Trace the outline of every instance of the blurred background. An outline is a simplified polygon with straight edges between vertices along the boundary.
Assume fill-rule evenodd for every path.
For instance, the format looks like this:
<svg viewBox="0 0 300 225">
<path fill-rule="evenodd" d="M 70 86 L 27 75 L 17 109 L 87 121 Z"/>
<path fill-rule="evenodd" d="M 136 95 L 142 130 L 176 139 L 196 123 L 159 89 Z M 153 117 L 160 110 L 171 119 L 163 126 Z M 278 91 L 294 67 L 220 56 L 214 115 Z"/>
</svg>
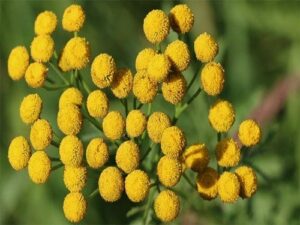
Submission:
<svg viewBox="0 0 300 225">
<path fill-rule="evenodd" d="M 184 38 L 190 45 L 199 34 L 205 31 L 214 35 L 220 44 L 220 51 L 217 60 L 223 64 L 226 72 L 226 85 L 221 97 L 232 101 L 237 113 L 236 123 L 229 134 L 234 135 L 239 124 L 244 119 L 250 117 L 256 118 L 263 125 L 263 138 L 262 145 L 254 149 L 249 160 L 258 172 L 259 190 L 251 200 L 241 200 L 231 205 L 222 205 L 219 199 L 208 202 L 201 199 L 182 178 L 177 188 L 182 193 L 180 217 L 171 224 L 196 224 L 203 225 L 224 224 L 295 225 L 300 223 L 300 66 L 300 2 L 289 0 L 270 0 L 258 1 L 242 0 L 210 1 L 192 0 L 186 2 L 195 14 L 195 23 L 191 33 Z M 15 172 L 10 166 L 7 159 L 7 150 L 11 139 L 19 134 L 28 137 L 29 127 L 23 124 L 19 116 L 19 106 L 24 96 L 30 93 L 38 92 L 42 96 L 44 103 L 42 117 L 49 120 L 57 133 L 56 118 L 58 98 L 62 91 L 49 92 L 43 89 L 35 90 L 28 88 L 24 80 L 15 83 L 8 77 L 6 63 L 10 50 L 17 45 L 24 45 L 29 47 L 34 35 L 33 24 L 38 13 L 45 10 L 53 10 L 61 20 L 64 9 L 73 1 L 61 0 L 54 1 L 0 0 L 0 7 L 0 224 L 70 224 L 64 217 L 62 209 L 63 198 L 67 193 L 62 180 L 62 169 L 54 171 L 46 185 L 35 185 L 29 180 L 27 171 Z M 131 0 L 75 1 L 85 8 L 87 16 L 85 25 L 79 35 L 87 38 L 91 45 L 93 57 L 103 52 L 113 55 L 119 67 L 130 67 L 134 73 L 135 57 L 141 49 L 151 46 L 144 37 L 142 27 L 144 17 L 151 9 L 160 8 L 168 12 L 177 1 Z M 139 206 L 130 204 L 125 196 L 116 204 L 107 204 L 97 195 L 90 201 L 87 215 L 82 224 L 141 224 L 142 213 Z M 206 97 L 202 92 L 180 119 L 179 124 L 187 134 L 188 143 L 206 142 L 212 155 L 216 141 L 216 135 L 209 126 L 207 119 L 208 105 L 214 100 Z M 54 36 L 58 52 L 72 35 L 63 31 L 60 24 Z M 159 95 L 154 104 L 154 110 L 162 110 L 173 115 L 172 106 L 165 103 Z M 98 174 L 91 172 L 85 193 L 88 194 L 97 187 Z M 86 145 L 89 138 L 99 135 L 96 130 L 86 125 L 81 137 Z M 184 74 L 189 81 L 197 65 L 193 63 Z M 83 71 L 85 80 L 93 87 L 88 69 Z M 122 110 L 120 102 L 111 98 L 113 108 Z M 167 42 L 177 39 L 177 35 L 172 31 Z M 57 155 L 57 149 L 49 148 L 49 154 Z M 191 91 L 190 95 L 198 88 L 198 79 Z M 53 78 L 55 74 L 50 69 L 49 76 Z M 160 223 L 154 219 L 155 224 Z"/>
</svg>

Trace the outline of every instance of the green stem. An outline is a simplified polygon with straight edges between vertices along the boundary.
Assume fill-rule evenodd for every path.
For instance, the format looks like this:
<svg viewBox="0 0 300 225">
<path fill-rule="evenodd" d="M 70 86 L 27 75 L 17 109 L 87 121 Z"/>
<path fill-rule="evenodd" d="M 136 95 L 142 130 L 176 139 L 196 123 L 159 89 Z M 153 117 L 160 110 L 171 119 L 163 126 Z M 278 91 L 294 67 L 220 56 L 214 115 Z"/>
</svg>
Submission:
<svg viewBox="0 0 300 225">
<path fill-rule="evenodd" d="M 151 113 L 152 107 L 152 103 L 148 103 L 147 116 L 149 117 Z"/>
<path fill-rule="evenodd" d="M 197 189 L 195 185 L 194 183 L 193 185 L 193 183 L 185 173 L 183 173 L 183 176 L 188 183 L 189 183 L 191 187 L 197 191 Z"/>
<path fill-rule="evenodd" d="M 99 189 L 98 188 L 94 190 L 88 197 L 90 199 L 91 199 L 99 193 Z"/>
<path fill-rule="evenodd" d="M 126 117 L 128 114 L 128 104 L 127 99 L 120 99 L 121 102 L 124 107 Z"/>
<path fill-rule="evenodd" d="M 56 161 L 60 161 L 60 159 L 55 157 L 49 157 L 51 161 L 56 162 Z"/>
<path fill-rule="evenodd" d="M 146 205 L 146 208 L 144 212 L 143 219 L 143 224 L 146 225 L 148 224 L 147 218 L 148 220 L 149 210 L 151 209 L 151 205 L 154 195 L 155 191 L 154 193 L 154 189 L 151 189 L 149 194 L 148 197 Z"/>
<path fill-rule="evenodd" d="M 60 163 L 56 165 L 51 168 L 51 171 L 54 171 L 64 166 L 62 165 L 64 164 Z"/>
<path fill-rule="evenodd" d="M 155 144 L 156 143 L 151 142 L 151 143 L 146 152 L 143 156 L 142 155 L 141 161 L 143 161 L 151 151 Z"/>
<path fill-rule="evenodd" d="M 81 83 L 84 89 L 87 93 L 88 94 L 89 94 L 91 93 L 91 89 L 90 88 L 82 77 L 81 73 L 78 73 L 78 76 L 79 80 Z"/>
<path fill-rule="evenodd" d="M 47 81 L 52 84 L 55 84 L 55 81 L 51 79 L 51 78 L 47 76 L 46 78 L 46 82 Z"/>
<path fill-rule="evenodd" d="M 91 118 L 87 115 L 84 113 L 83 115 L 85 119 L 86 119 L 95 127 L 100 131 L 103 133 L 103 131 L 101 127 L 100 128 L 100 123 L 98 124 L 96 120 L 92 118 Z"/>
<path fill-rule="evenodd" d="M 140 103 L 139 104 L 137 107 L 137 109 L 141 109 L 142 108 L 144 104 Z"/>
<path fill-rule="evenodd" d="M 54 91 L 62 89 L 69 87 L 69 85 L 45 85 L 41 88 L 43 88 L 49 91 Z"/>
<path fill-rule="evenodd" d="M 201 68 L 201 66 L 199 66 L 193 76 L 189 84 L 188 85 L 187 90 L 186 88 L 186 93 L 187 93 L 193 84 L 196 79 L 199 72 Z"/>
<path fill-rule="evenodd" d="M 51 141 L 51 145 L 53 145 L 55 147 L 59 148 L 59 143 L 58 143 L 53 140 Z"/>
<path fill-rule="evenodd" d="M 69 85 L 69 82 L 68 81 L 64 76 L 59 70 L 53 63 L 49 62 L 49 64 L 56 73 L 60 78 L 66 85 Z"/>
<path fill-rule="evenodd" d="M 133 109 L 136 109 L 137 107 L 137 100 L 135 96 L 133 98 Z"/>
</svg>

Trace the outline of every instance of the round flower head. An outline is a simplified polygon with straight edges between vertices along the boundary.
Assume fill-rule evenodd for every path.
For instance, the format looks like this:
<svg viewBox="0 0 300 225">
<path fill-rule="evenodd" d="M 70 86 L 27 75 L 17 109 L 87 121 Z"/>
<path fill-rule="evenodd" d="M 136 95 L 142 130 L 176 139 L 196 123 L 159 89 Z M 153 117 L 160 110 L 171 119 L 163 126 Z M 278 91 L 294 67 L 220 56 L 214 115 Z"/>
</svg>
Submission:
<svg viewBox="0 0 300 225">
<path fill-rule="evenodd" d="M 101 167 L 108 161 L 109 157 L 109 153 L 107 144 L 106 144 L 102 138 L 93 138 L 89 143 L 86 150 L 86 159 L 89 166 L 94 169 L 97 169 Z"/>
<path fill-rule="evenodd" d="M 108 202 L 114 202 L 120 199 L 123 191 L 124 189 L 124 181 L 121 173 L 119 169 L 115 167 L 108 167 L 104 169 L 100 175 L 98 182 L 98 186 L 100 194 L 103 199 Z"/>
<path fill-rule="evenodd" d="M 200 172 L 207 167 L 207 166 L 209 162 L 209 153 L 207 147 L 206 148 L 205 144 L 196 144 L 188 147 L 183 154 L 183 156 L 184 162 L 186 167 L 191 169 L 196 172 Z"/>
<path fill-rule="evenodd" d="M 31 155 L 28 165 L 28 170 L 29 176 L 32 181 L 37 184 L 42 184 L 46 182 L 50 174 L 51 170 L 51 161 L 45 151 L 38 151 L 34 153 Z"/>
<path fill-rule="evenodd" d="M 64 183 L 67 189 L 71 192 L 78 192 L 82 190 L 86 184 L 87 178 L 87 171 L 86 167 L 81 166 L 79 167 L 65 166 L 63 180 L 64 178 Z"/>
<path fill-rule="evenodd" d="M 230 129 L 234 122 L 235 118 L 235 112 L 232 105 L 228 101 L 222 100 L 217 100 L 212 106 L 209 111 L 209 113 L 208 118 L 211 125 L 217 132 L 226 132 Z"/>
<path fill-rule="evenodd" d="M 154 202 L 154 210 L 157 217 L 163 222 L 169 222 L 173 220 L 178 216 L 180 209 L 180 202 L 179 198 L 173 191 L 169 190 L 164 190 L 159 193 Z"/>
<path fill-rule="evenodd" d="M 146 48 L 139 52 L 136 58 L 135 65 L 137 71 L 142 70 L 146 70 L 150 61 L 156 54 L 155 50 L 150 48 Z"/>
<path fill-rule="evenodd" d="M 53 33 L 56 28 L 57 24 L 57 18 L 55 14 L 53 12 L 49 11 L 44 11 L 38 15 L 35 21 L 34 26 L 35 33 L 38 35 L 49 34 Z"/>
<path fill-rule="evenodd" d="M 113 111 L 111 112 L 110 112 L 104 117 L 102 125 L 103 125 L 103 131 L 106 137 L 107 137 L 112 140 L 116 140 L 121 138 L 124 135 L 125 131 L 125 120 L 119 111 Z"/>
<path fill-rule="evenodd" d="M 49 61 L 53 54 L 54 50 L 54 42 L 51 36 L 49 35 L 37 35 L 33 40 L 31 44 L 31 55 L 34 60 L 38 62 L 41 62 L 45 63 Z"/>
<path fill-rule="evenodd" d="M 182 101 L 183 98 L 186 92 L 186 85 L 187 87 L 186 81 L 182 74 L 180 73 L 173 73 L 169 75 L 169 76 L 162 84 L 162 93 L 165 100 L 170 103 L 175 105 L 176 104 Z"/>
<path fill-rule="evenodd" d="M 91 70 L 91 75 L 93 83 L 98 87 L 101 88 L 109 87 L 112 83 L 116 72 L 117 71 L 115 62 L 111 55 L 104 53 L 97 56 L 92 63 Z"/>
<path fill-rule="evenodd" d="M 78 32 L 82 27 L 85 21 L 85 13 L 83 9 L 80 5 L 73 4 L 71 5 L 65 9 L 62 20 L 62 23 L 63 29 L 69 32 Z"/>
<path fill-rule="evenodd" d="M 177 71 L 185 71 L 188 66 L 190 62 L 190 53 L 187 44 L 182 41 L 178 40 L 175 40 L 168 45 L 165 51 L 165 55 L 167 55 L 171 62 L 172 66 L 173 69 Z"/>
<path fill-rule="evenodd" d="M 83 145 L 82 143 L 76 136 L 72 135 L 68 135 L 63 138 L 60 144 L 59 149 L 60 160 L 64 165 L 69 166 L 77 167 L 81 165 L 83 157 Z"/>
<path fill-rule="evenodd" d="M 134 77 L 133 84 L 133 93 L 136 98 L 142 103 L 144 104 L 149 103 L 153 101 L 157 93 L 158 87 L 157 83 L 151 80 L 148 75 L 146 71 L 142 70 L 139 70 Z"/>
<path fill-rule="evenodd" d="M 11 142 L 9 146 L 8 153 L 8 158 L 9 162 L 13 169 L 18 170 L 16 171 L 23 169 L 27 166 L 31 153 L 30 147 L 28 141 L 22 136 L 17 136 L 19 137 L 15 137 Z"/>
<path fill-rule="evenodd" d="M 34 149 L 39 150 L 43 150 L 49 146 L 52 140 L 53 134 L 52 129 L 50 124 L 47 120 L 41 119 L 39 119 L 35 121 L 31 127 L 30 134 L 30 140 L 32 145 Z"/>
<path fill-rule="evenodd" d="M 207 64 L 206 64 L 202 70 L 201 73 L 201 83 L 204 91 L 209 95 L 214 96 L 218 95 L 222 92 L 224 85 L 224 70 L 220 63 L 211 62 Z"/>
<path fill-rule="evenodd" d="M 116 162 L 117 166 L 121 169 L 126 173 L 130 173 L 134 170 L 139 166 L 140 156 L 140 152 L 139 148 L 137 144 L 130 140 L 122 143 L 118 148 L 116 154 Z"/>
<path fill-rule="evenodd" d="M 105 93 L 100 90 L 95 90 L 88 95 L 87 102 L 87 109 L 89 113 L 92 117 L 98 117 L 102 118 L 106 116 L 108 112 L 109 106 L 109 102 L 107 97 Z"/>
<path fill-rule="evenodd" d="M 157 173 L 159 180 L 164 186 L 168 187 L 172 187 L 176 185 L 179 181 L 181 176 L 182 171 L 182 167 L 180 161 L 167 156 L 163 156 L 159 161 L 157 165 Z"/>
<path fill-rule="evenodd" d="M 161 10 L 152 10 L 152 11 L 148 13 L 146 17 L 144 18 L 143 29 L 146 37 L 149 42 L 154 43 L 158 43 L 162 41 L 166 38 L 169 33 L 170 27 L 168 16 Z"/>
<path fill-rule="evenodd" d="M 170 24 L 173 30 L 178 33 L 186 33 L 190 31 L 194 23 L 194 16 L 190 8 L 185 4 L 178 4 L 171 9 L 169 14 Z"/>
<path fill-rule="evenodd" d="M 144 200 L 147 196 L 149 192 L 150 186 L 150 180 L 148 176 L 144 171 L 140 170 L 135 170 L 129 174 L 128 175 L 125 180 L 125 190 L 128 197 L 132 202 L 140 202 Z"/>
<path fill-rule="evenodd" d="M 162 135 L 165 129 L 171 126 L 171 122 L 170 119 L 165 113 L 161 112 L 155 112 L 150 115 L 150 116 L 147 123 L 147 131 L 150 139 L 155 143 L 160 143 Z"/>
<path fill-rule="evenodd" d="M 78 106 L 81 106 L 83 101 L 83 96 L 80 90 L 74 87 L 69 87 L 71 88 L 67 88 L 61 95 L 59 99 L 59 108 L 63 108 L 63 107 L 68 105 L 70 104 Z"/>
<path fill-rule="evenodd" d="M 197 183 L 197 189 L 203 199 L 210 200 L 215 199 L 218 193 L 218 189 L 217 187 L 219 175 L 218 175 L 217 171 L 209 167 L 208 167 L 205 169 L 200 173 L 198 173 L 197 180 L 196 185 Z"/>
<path fill-rule="evenodd" d="M 249 198 L 254 195 L 257 189 L 257 178 L 255 172 L 251 167 L 246 166 L 242 166 L 235 170 L 235 174 L 236 174 L 239 180 L 241 188 L 240 192 L 240 196 L 243 198 Z"/>
<path fill-rule="evenodd" d="M 112 83 L 111 86 L 112 93 L 113 93 L 115 97 L 122 99 L 127 97 L 132 89 L 133 83 L 133 77 L 131 71 L 128 69 L 125 68 L 117 70 Z"/>
<path fill-rule="evenodd" d="M 217 160 L 219 165 L 223 167 L 232 167 L 237 166 L 241 158 L 241 155 L 240 150 L 237 144 L 232 138 L 227 138 L 229 139 L 224 139 L 220 141 L 217 145 L 216 150 L 216 154 Z"/>
<path fill-rule="evenodd" d="M 78 134 L 81 129 L 82 125 L 82 115 L 80 111 L 80 108 L 75 105 L 71 104 L 69 104 L 59 109 L 57 116 L 57 123 L 59 128 L 64 134 L 69 135 L 74 134 L 72 135 Z"/>
<path fill-rule="evenodd" d="M 227 203 L 233 203 L 238 199 L 240 191 L 240 184 L 237 175 L 233 174 L 235 173 L 228 172 L 224 172 L 220 177 L 217 184 L 218 188 L 218 193 L 222 202 Z"/>
<path fill-rule="evenodd" d="M 242 122 L 239 127 L 238 135 L 239 139 L 244 146 L 250 147 L 255 145 L 260 141 L 261 137 L 261 130 L 259 126 L 254 120 L 249 119 Z"/>
<path fill-rule="evenodd" d="M 46 66 L 44 64 L 36 62 L 34 62 L 29 65 L 26 71 L 25 76 L 26 83 L 31 87 L 34 88 L 38 88 L 43 86 L 46 79 L 47 74 L 48 70 Z"/>
<path fill-rule="evenodd" d="M 20 80 L 24 75 L 29 64 L 29 54 L 27 50 L 24 46 L 18 46 L 11 50 L 9 57 L 8 58 L 8 73 L 12 80 Z"/>
<path fill-rule="evenodd" d="M 203 63 L 206 63 L 211 61 L 214 59 L 218 52 L 218 45 L 217 43 L 212 36 L 205 32 L 205 33 L 200 34 L 196 39 L 194 43 L 194 49 L 196 56 L 197 59 Z"/>
<path fill-rule="evenodd" d="M 167 77 L 170 71 L 171 64 L 169 59 L 166 55 L 162 54 L 156 54 L 155 56 L 150 59 L 147 69 L 147 72 L 149 76 L 149 78 L 156 82 L 160 82 L 164 81 Z"/>
<path fill-rule="evenodd" d="M 80 222 L 85 216 L 87 209 L 87 203 L 82 193 L 78 192 L 74 192 L 66 195 L 66 196 L 63 203 L 63 209 L 65 217 L 71 222 L 76 223 Z"/>
<path fill-rule="evenodd" d="M 141 135 L 144 131 L 146 129 L 147 121 L 146 117 L 143 112 L 142 112 L 139 110 L 134 110 L 130 111 L 126 119 L 126 131 L 129 137 L 137 137 Z"/>
<path fill-rule="evenodd" d="M 166 155 L 171 156 L 169 157 L 174 157 L 178 158 L 181 154 L 185 146 L 186 142 L 184 134 L 182 131 L 182 130 L 175 126 L 171 126 L 173 127 L 166 128 L 163 133 L 162 135 L 161 142 L 161 146 L 162 152 Z"/>
<path fill-rule="evenodd" d="M 42 108 L 42 100 L 38 94 L 30 94 L 23 98 L 21 105 L 20 106 L 20 111 L 19 109 L 20 116 L 23 122 L 27 124 L 30 124 L 34 122 L 39 118 Z"/>
</svg>

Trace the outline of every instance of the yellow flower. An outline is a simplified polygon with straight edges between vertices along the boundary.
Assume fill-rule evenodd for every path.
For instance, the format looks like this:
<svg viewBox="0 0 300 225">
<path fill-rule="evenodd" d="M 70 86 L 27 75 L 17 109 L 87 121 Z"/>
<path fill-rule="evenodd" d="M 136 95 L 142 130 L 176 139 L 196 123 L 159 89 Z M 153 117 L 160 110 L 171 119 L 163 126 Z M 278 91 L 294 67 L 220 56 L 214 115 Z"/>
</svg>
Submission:
<svg viewBox="0 0 300 225">
<path fill-rule="evenodd" d="M 179 181 L 181 176 L 182 171 L 182 167 L 180 161 L 177 160 L 167 156 L 163 156 L 159 161 L 157 165 L 157 173 L 159 180 L 164 186 L 168 187 L 172 187 L 176 185 Z"/>
<path fill-rule="evenodd" d="M 207 166 L 209 162 L 209 153 L 207 147 L 206 148 L 205 144 L 196 144 L 190 146 L 184 151 L 183 156 L 184 162 L 186 167 L 191 169 L 196 172 L 200 172 L 204 170 Z"/>
<path fill-rule="evenodd" d="M 112 93 L 113 93 L 115 97 L 122 99 L 127 97 L 132 89 L 133 83 L 133 78 L 132 74 L 130 70 L 125 68 L 123 68 L 118 70 L 117 71 L 112 82 L 111 87 Z"/>
<path fill-rule="evenodd" d="M 64 178 L 64 183 L 67 189 L 71 192 L 78 192 L 82 190 L 86 184 L 87 178 L 87 171 L 86 167 L 81 166 L 79 167 L 65 166 L 63 180 Z"/>
<path fill-rule="evenodd" d="M 232 167 L 237 166 L 241 158 L 241 155 L 240 150 L 236 142 L 231 138 L 227 138 L 220 141 L 217 145 L 216 150 L 216 154 L 217 160 L 219 165 L 223 167 Z"/>
<path fill-rule="evenodd" d="M 255 194 L 257 189 L 257 178 L 255 172 L 251 167 L 245 166 L 241 166 L 235 170 L 235 174 L 236 174 L 239 180 L 241 188 L 240 192 L 240 196 L 243 198 L 249 198 Z"/>
<path fill-rule="evenodd" d="M 119 169 L 115 167 L 108 167 L 104 169 L 100 175 L 98 182 L 98 186 L 100 194 L 103 199 L 108 202 L 113 202 L 118 201 L 121 197 L 122 193 L 124 190 L 124 181 L 121 173 Z"/>
<path fill-rule="evenodd" d="M 59 128 L 64 134 L 69 135 L 74 134 L 72 135 L 78 134 L 81 129 L 83 121 L 82 120 L 82 115 L 80 111 L 80 108 L 75 105 L 71 104 L 67 105 L 65 105 L 65 106 L 59 109 L 57 116 L 57 124 Z"/>
<path fill-rule="evenodd" d="M 11 142 L 9 146 L 8 153 L 8 158 L 9 162 L 13 169 L 17 170 L 17 171 L 25 168 L 28 164 L 28 163 L 31 153 L 30 147 L 28 141 L 22 136 L 17 136 L 19 137 L 15 137 Z"/>
<path fill-rule="evenodd" d="M 222 92 L 224 85 L 224 70 L 220 63 L 211 62 L 207 64 L 206 64 L 202 70 L 201 73 L 201 83 L 204 91 L 209 95 L 215 96 L 220 94 Z"/>
<path fill-rule="evenodd" d="M 42 184 L 46 182 L 50 174 L 51 170 L 51 161 L 45 151 L 35 151 L 37 152 L 33 153 L 29 160 L 28 165 L 28 170 L 29 176 L 32 181 L 37 184 Z"/>
<path fill-rule="evenodd" d="M 67 88 L 61 95 L 59 99 L 59 108 L 63 108 L 63 107 L 68 105 L 71 104 L 78 106 L 81 106 L 83 101 L 83 96 L 80 90 L 74 87 L 69 87 L 71 88 Z"/>
<path fill-rule="evenodd" d="M 37 35 L 33 40 L 31 44 L 31 55 L 34 60 L 38 62 L 41 62 L 45 63 L 49 61 L 53 54 L 54 50 L 54 42 L 51 36 L 49 35 Z"/>
<path fill-rule="evenodd" d="M 168 45 L 165 51 L 165 55 L 167 55 L 170 60 L 172 64 L 172 68 L 176 70 L 177 71 L 182 71 L 186 70 L 190 62 L 190 53 L 187 44 L 182 41 L 178 40 L 175 40 Z"/>
<path fill-rule="evenodd" d="M 185 146 L 186 142 L 186 140 L 183 132 L 182 131 L 182 130 L 175 126 L 173 126 L 165 129 L 162 135 L 161 142 L 161 148 L 163 153 L 171 157 L 178 158 L 181 154 Z"/>
<path fill-rule="evenodd" d="M 74 192 L 66 195 L 66 196 L 63 203 L 63 209 L 65 217 L 70 221 L 74 223 L 78 223 L 79 222 L 85 217 L 87 209 L 87 203 L 82 193 L 78 192 Z"/>
<path fill-rule="evenodd" d="M 25 76 L 26 83 L 31 87 L 34 88 L 38 88 L 43 86 L 46 79 L 47 74 L 48 70 L 46 66 L 44 64 L 36 62 L 34 62 L 29 65 L 26 71 Z"/>
<path fill-rule="evenodd" d="M 39 119 L 35 121 L 31 127 L 30 134 L 30 140 L 32 145 L 34 149 L 39 150 L 45 150 L 50 144 L 52 140 L 53 136 L 53 134 L 52 129 L 50 124 L 47 120 L 41 119 Z"/>
<path fill-rule="evenodd" d="M 147 72 L 149 76 L 149 78 L 156 82 L 160 82 L 164 81 L 167 77 L 170 71 L 171 65 L 169 58 L 166 55 L 162 54 L 156 54 L 155 56 L 150 59 L 147 69 Z"/>
<path fill-rule="evenodd" d="M 232 105 L 228 101 L 224 100 L 218 100 L 210 107 L 208 118 L 211 125 L 217 132 L 226 132 L 230 129 L 233 124 L 235 120 L 235 112 Z"/>
<path fill-rule="evenodd" d="M 165 113 L 161 112 L 155 112 L 150 115 L 150 116 L 147 123 L 147 131 L 150 139 L 155 143 L 160 143 L 162 135 L 165 129 L 171 126 L 171 122 L 170 119 Z"/>
<path fill-rule="evenodd" d="M 107 97 L 105 93 L 100 90 L 95 90 L 88 95 L 87 102 L 87 109 L 89 113 L 92 117 L 98 117 L 103 118 L 107 115 L 109 107 L 109 102 Z"/>
<path fill-rule="evenodd" d="M 177 72 L 169 75 L 169 76 L 162 84 L 162 93 L 165 100 L 170 103 L 175 105 L 182 101 L 183 98 L 186 92 L 186 85 L 187 87 L 186 81 L 182 74 L 178 72 Z"/>
<path fill-rule="evenodd" d="M 146 129 L 147 121 L 146 117 L 142 111 L 138 110 L 131 110 L 127 116 L 126 121 L 126 131 L 129 137 L 137 137 L 141 135 L 144 131 Z"/>
<path fill-rule="evenodd" d="M 56 28 L 57 24 L 57 18 L 55 14 L 51 11 L 44 11 L 38 15 L 35 21 L 34 26 L 35 33 L 38 35 L 49 34 L 53 33 Z"/>
<path fill-rule="evenodd" d="M 87 147 L 86 152 L 86 159 L 89 166 L 94 169 L 97 169 L 101 167 L 108 161 L 109 157 L 109 153 L 107 144 L 106 144 L 102 138 L 95 138 L 91 140 Z"/>
<path fill-rule="evenodd" d="M 8 59 L 8 73 L 12 80 L 19 80 L 23 78 L 24 75 L 29 64 L 29 54 L 27 50 L 24 46 L 16 46 L 10 53 Z"/>
<path fill-rule="evenodd" d="M 65 9 L 62 20 L 62 23 L 63 29 L 69 32 L 78 32 L 82 27 L 85 21 L 85 13 L 81 6 L 79 5 L 73 4 L 71 5 Z"/>
<path fill-rule="evenodd" d="M 159 193 L 154 202 L 154 210 L 157 217 L 163 222 L 169 222 L 173 220 L 178 216 L 180 209 L 180 202 L 179 198 L 173 191 L 169 190 L 164 190 Z"/>
<path fill-rule="evenodd" d="M 69 166 L 77 167 L 81 165 L 83 157 L 83 147 L 82 143 L 79 139 L 79 138 L 73 135 L 68 135 L 63 138 L 60 144 L 59 149 L 60 160 L 64 165 Z"/>
<path fill-rule="evenodd" d="M 197 180 L 196 185 L 197 183 L 197 189 L 200 194 L 201 197 L 206 200 L 211 200 L 215 198 L 217 198 L 216 197 L 218 193 L 218 189 L 217 187 L 219 175 L 218 174 L 215 170 L 209 167 L 206 168 L 206 169 L 197 175 Z"/>
<path fill-rule="evenodd" d="M 242 122 L 239 127 L 238 136 L 242 144 L 248 147 L 254 146 L 255 145 L 260 141 L 261 137 L 261 130 L 259 126 L 254 120 L 249 119 Z"/>
<path fill-rule="evenodd" d="M 129 174 L 128 175 L 125 180 L 125 190 L 128 197 L 132 202 L 140 202 L 144 200 L 147 196 L 149 192 L 150 186 L 150 180 L 148 176 L 144 171 L 140 170 L 135 170 Z"/>
<path fill-rule="evenodd" d="M 190 8 L 185 4 L 178 4 L 171 9 L 169 14 L 170 24 L 172 28 L 175 32 L 182 33 L 186 33 L 190 31 L 194 23 L 194 16 Z"/>
<path fill-rule="evenodd" d="M 150 61 L 156 54 L 155 50 L 154 50 L 150 48 L 146 48 L 139 52 L 136 58 L 135 65 L 137 71 L 142 70 L 146 70 Z"/>
<path fill-rule="evenodd" d="M 169 20 L 167 15 L 161 10 L 152 10 L 152 11 L 148 13 L 144 19 L 143 28 L 146 37 L 149 42 L 154 43 L 158 43 L 162 41 L 168 36 L 170 28 Z"/>
<path fill-rule="evenodd" d="M 122 143 L 118 148 L 116 154 L 116 162 L 117 166 L 121 169 L 126 173 L 130 173 L 136 169 L 139 165 L 140 157 L 140 152 L 139 148 L 137 144 L 130 140 Z"/>
<path fill-rule="evenodd" d="M 211 61 L 214 59 L 218 52 L 218 45 L 217 43 L 211 35 L 205 32 L 199 35 L 194 42 L 194 49 L 197 59 L 203 63 L 206 63 Z"/>
<path fill-rule="evenodd" d="M 106 137 L 107 137 L 112 140 L 116 140 L 121 138 L 124 135 L 125 131 L 125 120 L 119 111 L 113 111 L 111 112 L 110 112 L 104 117 L 103 122 L 103 131 Z"/>
<path fill-rule="evenodd" d="M 240 184 L 238 178 L 234 173 L 228 172 L 223 172 L 220 177 L 217 184 L 218 188 L 218 193 L 222 202 L 227 203 L 233 203 L 238 199 L 240 191 Z"/>
<path fill-rule="evenodd" d="M 34 122 L 39 118 L 42 108 L 42 100 L 38 94 L 30 94 L 23 98 L 21 105 L 20 106 L 20 111 L 19 109 L 20 116 L 23 122 L 27 124 L 30 124 Z"/>
</svg>

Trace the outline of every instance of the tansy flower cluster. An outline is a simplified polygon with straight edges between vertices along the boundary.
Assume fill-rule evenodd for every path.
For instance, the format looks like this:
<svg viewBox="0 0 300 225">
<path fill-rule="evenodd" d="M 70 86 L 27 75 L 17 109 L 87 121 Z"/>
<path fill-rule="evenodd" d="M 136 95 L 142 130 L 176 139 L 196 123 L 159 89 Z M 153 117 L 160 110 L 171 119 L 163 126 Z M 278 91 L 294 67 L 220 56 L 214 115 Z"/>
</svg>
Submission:
<svg viewBox="0 0 300 225">
<path fill-rule="evenodd" d="M 146 38 L 152 46 L 142 49 L 136 55 L 135 68 L 120 68 L 117 61 L 108 53 L 100 52 L 92 59 L 89 41 L 79 35 L 87 17 L 81 5 L 74 4 L 66 8 L 62 16 L 61 26 L 67 32 L 73 32 L 73 37 L 66 41 L 63 49 L 57 49 L 52 35 L 59 23 L 54 12 L 44 11 L 37 16 L 34 25 L 35 36 L 29 49 L 21 45 L 14 48 L 8 58 L 8 74 L 15 81 L 24 78 L 30 88 L 61 91 L 57 106 L 56 124 L 52 124 L 44 117 L 42 108 L 46 101 L 37 93 L 26 95 L 20 105 L 20 117 L 23 122 L 31 127 L 29 137 L 17 136 L 11 141 L 8 151 L 8 158 L 12 168 L 18 171 L 27 168 L 30 179 L 35 183 L 40 184 L 46 183 L 51 173 L 63 166 L 64 172 L 62 177 L 67 192 L 62 204 L 64 215 L 69 221 L 77 223 L 85 217 L 88 207 L 88 200 L 97 194 L 108 203 L 116 202 L 125 195 L 132 203 L 148 206 L 153 209 L 157 218 L 164 222 L 173 221 L 180 213 L 180 195 L 173 189 L 183 177 L 192 185 L 203 199 L 212 200 L 218 196 L 225 203 L 234 203 L 239 197 L 250 198 L 257 190 L 257 181 L 255 170 L 244 164 L 242 146 L 247 150 L 260 142 L 262 130 L 254 120 L 248 119 L 241 123 L 238 132 L 238 140 L 227 135 L 235 120 L 235 111 L 233 105 L 227 100 L 218 98 L 224 87 L 225 71 L 222 65 L 215 60 L 219 47 L 215 39 L 211 34 L 203 33 L 197 36 L 192 45 L 185 41 L 184 35 L 192 30 L 195 15 L 186 4 L 175 5 L 168 13 L 156 8 L 144 17 L 143 30 Z M 176 123 L 180 115 L 201 92 L 217 98 L 208 112 L 208 121 L 218 135 L 218 142 L 215 146 L 214 155 L 201 140 L 191 145 L 183 130 Z M 166 114 L 163 109 L 153 112 L 151 106 L 159 93 L 167 104 L 174 105 L 174 116 Z M 85 122 L 98 129 L 85 146 L 82 140 L 82 127 Z M 93 193 L 84 193 L 88 180 L 93 178 L 89 173 L 96 173 L 98 177 L 98 185 Z M 193 59 L 193 53 L 201 69 L 192 77 L 188 77 L 185 72 Z M 109 92 L 125 107 L 124 112 L 110 108 Z M 188 91 L 199 75 L 198 90 L 186 99 Z M 50 157 L 47 151 L 50 146 L 57 148 L 56 157 Z M 179 38 L 171 41 L 168 36 L 170 32 L 176 32 Z M 195 181 L 190 181 L 188 177 L 189 171 L 195 172 Z M 90 88 L 85 81 L 89 76 L 95 87 Z M 57 125 L 61 134 L 56 134 L 51 127 Z M 89 75 L 84 75 L 82 69 L 87 68 L 91 69 Z M 217 162 L 217 167 L 210 162 L 213 156 Z M 145 162 L 150 162 L 151 166 L 146 166 Z M 166 47 L 162 49 L 162 41 Z"/>
</svg>

